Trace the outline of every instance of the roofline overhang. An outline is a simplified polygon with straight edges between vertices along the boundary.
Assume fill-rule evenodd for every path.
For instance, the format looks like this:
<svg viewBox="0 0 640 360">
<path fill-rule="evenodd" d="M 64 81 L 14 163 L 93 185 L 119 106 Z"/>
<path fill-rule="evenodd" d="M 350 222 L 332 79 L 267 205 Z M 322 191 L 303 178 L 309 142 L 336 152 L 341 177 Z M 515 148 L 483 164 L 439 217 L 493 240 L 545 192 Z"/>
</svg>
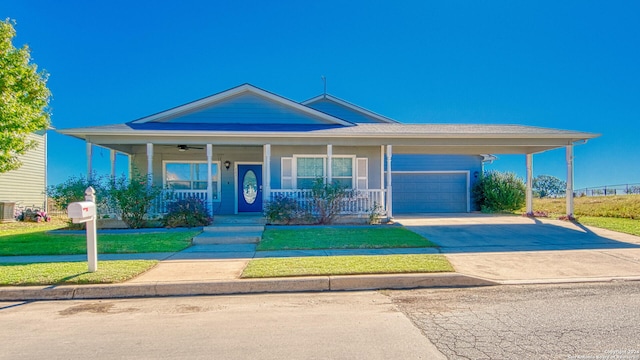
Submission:
<svg viewBox="0 0 640 360">
<path fill-rule="evenodd" d="M 565 139 L 569 141 L 585 143 L 589 140 L 600 136 L 600 134 L 588 133 L 570 133 L 566 134 L 546 133 L 533 134 L 503 133 L 477 133 L 473 134 L 455 133 L 434 133 L 426 135 L 419 134 L 361 133 L 328 133 L 323 131 L 311 132 L 247 132 L 225 131 L 195 131 L 175 130 L 169 131 L 135 130 L 135 133 L 124 133 L 120 131 L 73 131 L 76 129 L 56 129 L 59 133 L 83 139 L 89 136 L 112 136 L 132 138 L 136 137 L 145 138 L 150 136 L 157 137 L 170 137 L 174 138 L 178 136 L 189 137 L 238 138 L 271 138 L 275 137 L 282 138 L 342 138 L 403 139 L 413 138 L 420 139 L 503 139 L 507 138 L 518 139 L 532 139 L 536 138 L 547 139 Z"/>
</svg>

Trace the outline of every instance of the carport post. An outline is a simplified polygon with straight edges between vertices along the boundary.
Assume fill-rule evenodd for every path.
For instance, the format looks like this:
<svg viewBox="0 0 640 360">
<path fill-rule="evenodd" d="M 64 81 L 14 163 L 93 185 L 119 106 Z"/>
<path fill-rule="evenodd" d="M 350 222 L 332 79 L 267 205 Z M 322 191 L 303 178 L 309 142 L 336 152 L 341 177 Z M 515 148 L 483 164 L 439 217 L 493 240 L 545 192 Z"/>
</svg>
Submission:
<svg viewBox="0 0 640 360">
<path fill-rule="evenodd" d="M 533 206 L 532 202 L 533 196 L 532 184 L 533 180 L 533 154 L 526 154 L 526 210 L 527 214 L 533 214 Z"/>
<path fill-rule="evenodd" d="M 573 164 L 574 160 L 573 149 L 573 144 L 566 146 L 566 154 L 567 170 L 566 193 L 565 192 L 566 200 L 566 208 L 567 216 L 572 217 L 574 213 L 573 178 Z"/>
</svg>

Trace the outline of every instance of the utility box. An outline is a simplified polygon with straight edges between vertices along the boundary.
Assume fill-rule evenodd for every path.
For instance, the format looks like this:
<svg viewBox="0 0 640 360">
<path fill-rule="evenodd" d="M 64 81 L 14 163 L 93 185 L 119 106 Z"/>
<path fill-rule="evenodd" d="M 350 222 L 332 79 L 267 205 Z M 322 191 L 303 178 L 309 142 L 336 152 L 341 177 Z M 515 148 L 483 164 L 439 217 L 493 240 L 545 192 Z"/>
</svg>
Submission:
<svg viewBox="0 0 640 360">
<path fill-rule="evenodd" d="M 15 207 L 15 202 L 4 201 L 0 201 L 0 223 L 13 222 L 15 221 L 15 213 L 14 215 Z"/>
<path fill-rule="evenodd" d="M 69 218 L 71 218 L 73 223 L 82 223 L 87 222 L 94 219 L 96 215 L 96 210 L 95 203 L 88 201 L 82 202 L 75 202 L 68 205 L 67 213 Z"/>
</svg>

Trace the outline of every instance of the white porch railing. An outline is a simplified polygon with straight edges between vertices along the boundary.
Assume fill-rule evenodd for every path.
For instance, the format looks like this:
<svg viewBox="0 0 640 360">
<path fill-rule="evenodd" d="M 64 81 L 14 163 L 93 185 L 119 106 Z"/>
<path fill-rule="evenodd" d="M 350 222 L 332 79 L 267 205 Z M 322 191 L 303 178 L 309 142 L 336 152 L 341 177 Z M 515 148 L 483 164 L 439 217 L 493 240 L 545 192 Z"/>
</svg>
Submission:
<svg viewBox="0 0 640 360">
<path fill-rule="evenodd" d="M 354 190 L 349 192 L 347 197 L 341 202 L 340 209 L 340 214 L 370 214 L 377 204 L 378 210 L 382 216 L 385 212 L 385 207 L 384 209 L 386 189 L 366 189 L 364 190 Z M 150 214 L 158 215 L 167 213 L 167 206 L 171 201 L 180 200 L 192 197 L 198 198 L 206 203 L 207 199 L 207 190 L 173 190 L 171 191 L 165 191 L 154 200 L 150 210 Z M 293 190 L 271 189 L 270 194 L 266 194 L 268 200 L 273 200 L 280 196 L 294 199 L 301 208 L 314 212 L 314 208 L 312 190 Z"/>
<path fill-rule="evenodd" d="M 365 189 L 363 190 L 354 190 L 350 192 L 346 198 L 342 201 L 340 210 L 341 214 L 367 214 L 371 213 L 376 205 L 380 206 L 377 211 L 384 213 L 385 195 L 386 189 Z M 301 190 L 289 189 L 285 190 L 279 189 L 272 189 L 268 200 L 273 200 L 279 197 L 286 197 L 295 200 L 301 208 L 312 211 L 314 210 L 312 190 Z"/>
<path fill-rule="evenodd" d="M 201 200 L 206 203 L 207 201 L 207 190 L 167 190 L 169 191 L 164 191 L 153 201 L 150 212 L 152 214 L 167 214 L 167 206 L 171 201 L 181 200 L 189 198 L 197 198 Z"/>
</svg>

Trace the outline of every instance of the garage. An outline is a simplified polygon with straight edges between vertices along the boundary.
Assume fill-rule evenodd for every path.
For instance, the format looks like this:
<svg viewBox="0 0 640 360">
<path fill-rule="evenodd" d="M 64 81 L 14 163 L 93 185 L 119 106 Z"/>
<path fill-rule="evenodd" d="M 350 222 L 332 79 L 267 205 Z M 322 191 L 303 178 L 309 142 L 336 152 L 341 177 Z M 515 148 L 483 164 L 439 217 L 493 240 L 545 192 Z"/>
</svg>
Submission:
<svg viewBox="0 0 640 360">
<path fill-rule="evenodd" d="M 393 210 L 394 214 L 411 213 L 446 213 L 469 212 L 469 189 L 468 182 L 469 172 L 392 172 L 393 202 Z"/>
</svg>

